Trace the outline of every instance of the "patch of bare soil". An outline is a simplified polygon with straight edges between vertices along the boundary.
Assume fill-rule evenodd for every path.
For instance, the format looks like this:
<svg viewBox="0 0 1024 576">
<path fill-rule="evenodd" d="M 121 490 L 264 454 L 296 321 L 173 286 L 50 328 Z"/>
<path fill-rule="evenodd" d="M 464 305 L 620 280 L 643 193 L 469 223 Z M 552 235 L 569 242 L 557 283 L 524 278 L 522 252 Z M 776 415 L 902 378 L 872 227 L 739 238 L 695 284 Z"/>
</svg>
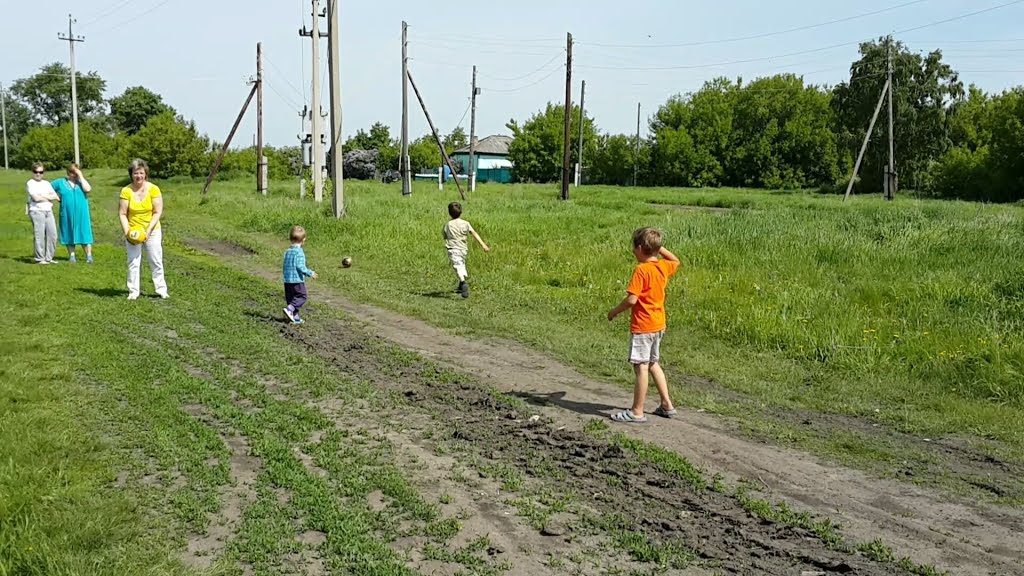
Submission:
<svg viewBox="0 0 1024 576">
<path fill-rule="evenodd" d="M 251 455 L 248 443 L 244 437 L 226 432 L 226 427 L 219 422 L 202 405 L 186 405 L 182 410 L 218 430 L 229 451 L 229 468 L 232 485 L 221 489 L 222 508 L 212 520 L 205 534 L 193 534 L 189 536 L 187 548 L 183 555 L 183 562 L 188 566 L 199 569 L 208 569 L 234 536 L 243 516 L 246 507 L 256 499 L 255 483 L 262 468 L 262 461 Z"/>
<path fill-rule="evenodd" d="M 651 535 L 693 542 L 707 557 L 727 553 L 730 569 L 758 573 L 799 574 L 801 570 L 833 572 L 851 569 L 858 573 L 887 573 L 888 567 L 862 564 L 863 559 L 836 554 L 799 532 L 752 521 L 745 512 L 714 494 L 695 494 L 655 469 L 635 471 L 624 464 L 631 458 L 576 432 L 593 416 L 603 417 L 628 401 L 628 391 L 612 384 L 594 381 L 545 355 L 506 340 L 455 337 L 418 320 L 354 302 L 318 285 L 310 288 L 314 303 L 335 307 L 365 321 L 370 332 L 400 346 L 468 374 L 499 390 L 548 399 L 548 405 L 536 409 L 554 424 L 541 429 L 527 428 L 503 418 L 497 404 L 473 386 L 436 388 L 404 367 L 404 377 L 391 379 L 411 388 L 414 399 L 427 398 L 443 414 L 466 417 L 458 431 L 470 443 L 493 447 L 524 465 L 542 458 L 570 473 L 571 487 L 580 494 L 603 483 L 602 488 L 591 493 L 608 494 L 608 478 L 619 478 L 631 490 L 612 493 L 605 509 L 633 510 L 633 493 L 649 494 L 642 505 Z M 905 482 L 885 480 L 796 451 L 749 440 L 725 419 L 683 408 L 678 419 L 620 428 L 624 433 L 678 453 L 709 472 L 724 474 L 727 480 L 758 479 L 777 497 L 797 504 L 800 509 L 837 521 L 848 539 L 865 543 L 880 538 L 898 554 L 961 575 L 999 575 L 1019 573 L 1024 557 L 1020 534 L 1024 533 L 1024 511 L 958 499 Z M 363 335 L 351 335 L 353 326 L 309 323 L 300 330 L 285 325 L 284 334 L 343 369 L 371 375 L 380 373 L 380 361 Z M 274 273 L 237 260 L 231 261 L 251 273 L 276 281 Z M 669 514 L 670 510 L 697 511 L 689 518 L 711 518 L 715 521 L 684 521 Z M 1000 472 L 1001 465 L 993 463 L 988 469 L 1004 478 L 1014 472 Z M 674 507 L 659 504 L 652 497 L 676 503 Z M 330 332 L 330 338 L 313 336 L 318 330 Z M 811 423 L 823 420 L 815 414 L 809 414 Z"/>
<path fill-rule="evenodd" d="M 668 204 L 651 202 L 651 206 L 661 208 L 689 211 L 707 212 L 714 213 L 726 213 L 732 211 L 732 208 L 695 205 L 673 204 Z"/>
<path fill-rule="evenodd" d="M 186 245 L 196 250 L 205 252 L 220 256 L 238 257 L 239 256 L 251 256 L 256 253 L 247 247 L 225 240 L 215 240 L 193 237 L 185 240 Z"/>
</svg>

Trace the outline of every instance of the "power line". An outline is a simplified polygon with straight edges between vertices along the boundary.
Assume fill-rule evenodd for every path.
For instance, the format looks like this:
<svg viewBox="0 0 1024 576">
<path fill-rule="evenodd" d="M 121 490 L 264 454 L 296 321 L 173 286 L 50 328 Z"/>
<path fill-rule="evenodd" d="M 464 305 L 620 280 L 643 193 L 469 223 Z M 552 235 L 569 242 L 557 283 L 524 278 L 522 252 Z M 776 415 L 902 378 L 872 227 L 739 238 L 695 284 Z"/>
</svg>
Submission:
<svg viewBox="0 0 1024 576">
<path fill-rule="evenodd" d="M 435 36 L 427 34 L 428 35 L 418 35 L 417 38 L 455 43 L 472 44 L 480 44 L 512 46 L 519 46 L 523 44 L 548 43 L 552 43 L 556 46 L 561 46 L 565 41 L 561 38 L 524 38 L 520 39 L 514 38 L 463 36 L 454 37 L 448 36 Z"/>
<path fill-rule="evenodd" d="M 302 107 L 288 96 L 282 94 L 275 88 L 273 84 L 266 82 L 266 77 L 264 77 L 264 82 L 271 90 L 275 94 L 290 106 L 292 106 L 297 109 Z"/>
<path fill-rule="evenodd" d="M 673 44 L 612 44 L 581 42 L 577 43 L 581 45 L 615 48 L 646 49 L 689 47 L 737 42 L 770 37 L 808 30 L 864 18 L 907 7 L 925 2 L 930 0 L 914 0 L 897 5 L 869 12 L 810 25 L 803 26 L 777 31 L 745 36 L 721 39 Z"/>
<path fill-rule="evenodd" d="M 546 80 L 555 74 L 565 69 L 564 65 L 559 65 L 550 71 L 549 73 L 537 80 L 528 84 L 516 88 L 506 89 L 501 89 L 487 88 L 487 92 L 507 93 L 517 92 L 534 86 Z"/>
<path fill-rule="evenodd" d="M 767 61 L 800 55 L 819 52 L 856 45 L 874 40 L 873 39 L 860 40 L 835 44 L 811 49 L 798 51 L 785 54 L 745 59 L 709 64 L 662 66 L 648 67 L 638 66 L 634 67 L 594 66 L 582 65 L 578 68 L 604 70 L 645 71 L 663 71 L 692 69 L 711 68 Z M 960 20 L 1014 5 L 1024 2 L 1024 0 L 1014 0 L 1002 4 L 950 18 L 897 31 L 893 35 L 903 34 Z"/>
<path fill-rule="evenodd" d="M 305 48 L 305 42 L 300 38 L 300 50 L 301 54 L 300 69 L 302 83 L 303 103 L 309 100 L 306 90 L 305 65 L 306 61 Z M 304 8 L 305 7 L 304 0 L 299 0 L 300 12 L 303 29 L 306 29 L 306 24 Z"/>
<path fill-rule="evenodd" d="M 141 13 L 124 20 L 115 25 L 103 28 L 98 32 L 108 32 L 134 22 L 138 19 L 151 13 L 172 1 L 170 0 L 164 0 Z"/>
<path fill-rule="evenodd" d="M 112 14 L 121 8 L 131 3 L 133 0 L 124 0 L 114 5 L 107 10 L 105 10 L 81 26 L 85 27 L 90 26 L 90 25 L 99 21 Z"/>
<path fill-rule="evenodd" d="M 474 49 L 473 54 L 493 54 L 505 56 L 528 56 L 547 57 L 552 54 L 549 52 L 527 52 L 503 50 Z M 467 51 L 465 47 L 454 46 L 431 42 L 416 41 L 416 46 L 439 50 L 444 50 L 463 54 Z"/>
<path fill-rule="evenodd" d="M 493 76 L 479 71 L 479 75 L 493 80 L 507 82 L 513 82 L 522 80 L 542 71 L 554 62 L 564 57 L 564 50 L 563 53 L 557 53 L 552 58 L 536 69 L 528 73 L 521 76 L 510 78 L 506 78 Z"/>
<path fill-rule="evenodd" d="M 263 59 L 276 71 L 281 75 L 280 77 L 289 85 L 296 94 L 302 96 L 304 102 L 305 100 L 305 96 L 304 92 L 295 87 L 290 81 L 282 70 L 272 61 L 264 54 Z"/>
</svg>

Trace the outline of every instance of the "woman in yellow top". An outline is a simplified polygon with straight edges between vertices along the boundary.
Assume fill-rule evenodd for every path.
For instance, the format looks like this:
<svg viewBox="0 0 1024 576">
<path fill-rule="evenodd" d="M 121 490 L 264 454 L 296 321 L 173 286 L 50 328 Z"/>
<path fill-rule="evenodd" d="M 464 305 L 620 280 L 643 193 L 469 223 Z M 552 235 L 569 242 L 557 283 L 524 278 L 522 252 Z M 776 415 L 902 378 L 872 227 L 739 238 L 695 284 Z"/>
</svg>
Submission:
<svg viewBox="0 0 1024 576">
<path fill-rule="evenodd" d="M 119 202 L 119 217 L 125 237 L 128 265 L 127 287 L 129 300 L 136 300 L 140 293 L 140 272 L 143 247 L 145 247 L 156 293 L 164 300 L 169 297 L 165 280 L 162 257 L 162 234 L 160 222 L 163 212 L 163 201 L 159 187 L 148 181 L 149 169 L 145 160 L 137 159 L 130 164 L 129 171 L 132 181 L 130 185 L 122 189 Z M 127 237 L 130 229 L 141 226 L 145 232 L 145 239 L 144 243 L 134 244 L 128 241 Z"/>
</svg>

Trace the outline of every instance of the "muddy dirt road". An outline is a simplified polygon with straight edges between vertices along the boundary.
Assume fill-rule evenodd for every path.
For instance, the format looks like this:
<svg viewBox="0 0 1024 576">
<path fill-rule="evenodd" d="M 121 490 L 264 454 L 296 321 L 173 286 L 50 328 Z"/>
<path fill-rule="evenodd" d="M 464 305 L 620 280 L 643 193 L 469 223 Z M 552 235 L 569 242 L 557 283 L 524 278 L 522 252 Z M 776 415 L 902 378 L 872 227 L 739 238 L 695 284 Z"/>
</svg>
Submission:
<svg viewBox="0 0 1024 576">
<path fill-rule="evenodd" d="M 412 437 L 423 438 L 423 431 L 443 421 L 441 437 L 485 464 L 516 467 L 541 484 L 548 477 L 560 478 L 570 493 L 588 495 L 585 507 L 605 518 L 616 511 L 640 521 L 640 529 L 653 542 L 682 543 L 714 571 L 738 574 L 906 574 L 894 564 L 874 562 L 859 554 L 835 551 L 807 530 L 756 520 L 731 497 L 711 490 L 697 491 L 682 478 L 657 467 L 636 466 L 635 459 L 613 443 L 583 432 L 589 421 L 602 419 L 628 401 L 628 390 L 592 380 L 546 356 L 509 341 L 469 339 L 447 334 L 422 322 L 350 300 L 322 286 L 310 286 L 310 297 L 317 305 L 335 307 L 360 320 L 373 335 L 530 403 L 542 421 L 523 425 L 528 415 L 517 413 L 473 383 L 430 376 L 430 367 L 414 366 L 400 370 L 398 377 L 381 378 L 381 383 L 436 414 L 435 423 L 412 426 Z M 681 407 L 677 420 L 651 419 L 650 424 L 613 429 L 679 454 L 709 474 L 721 474 L 729 484 L 750 480 L 760 486 L 760 496 L 839 523 L 843 536 L 852 542 L 883 541 L 900 556 L 959 575 L 1024 575 L 1024 513 L 1019 509 L 964 501 L 906 483 L 880 479 L 797 451 L 764 444 L 744 437 L 729 420 Z M 372 347 L 359 343 L 365 336 L 346 323 L 330 322 L 283 329 L 291 340 L 338 365 L 363 374 L 380 373 Z M 981 456 L 957 446 L 941 447 L 933 448 L 955 468 L 960 467 L 981 473 L 998 488 L 1000 479 L 1021 473 L 1019 467 Z M 276 282 L 277 274 L 241 257 L 229 261 L 252 274 Z M 826 416 L 800 415 L 813 426 L 832 426 Z M 214 254 L 226 254 L 208 243 L 197 247 Z M 677 388 L 685 399 L 685 382 Z"/>
</svg>

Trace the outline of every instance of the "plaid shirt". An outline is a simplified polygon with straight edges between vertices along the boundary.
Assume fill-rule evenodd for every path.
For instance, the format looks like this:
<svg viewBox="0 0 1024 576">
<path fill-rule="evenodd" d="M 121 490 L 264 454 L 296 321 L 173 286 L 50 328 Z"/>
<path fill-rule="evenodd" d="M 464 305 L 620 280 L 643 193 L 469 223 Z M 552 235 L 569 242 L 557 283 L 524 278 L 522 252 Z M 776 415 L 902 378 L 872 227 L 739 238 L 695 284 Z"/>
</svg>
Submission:
<svg viewBox="0 0 1024 576">
<path fill-rule="evenodd" d="M 303 283 L 305 278 L 313 275 L 313 271 L 306 267 L 306 261 L 303 249 L 300 245 L 292 245 L 284 254 L 282 269 L 284 283 L 288 284 Z"/>
</svg>

